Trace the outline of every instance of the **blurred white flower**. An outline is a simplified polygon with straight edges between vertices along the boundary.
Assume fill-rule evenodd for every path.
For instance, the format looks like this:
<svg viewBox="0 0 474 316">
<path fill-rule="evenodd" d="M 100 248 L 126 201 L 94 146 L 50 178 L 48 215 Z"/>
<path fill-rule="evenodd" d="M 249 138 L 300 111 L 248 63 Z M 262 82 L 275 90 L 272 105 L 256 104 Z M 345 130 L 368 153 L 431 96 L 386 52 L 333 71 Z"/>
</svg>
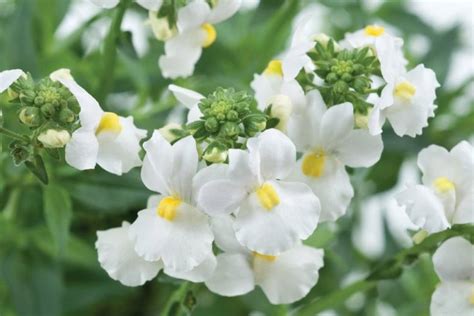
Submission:
<svg viewBox="0 0 474 316">
<path fill-rule="evenodd" d="M 131 169 L 141 165 L 141 161 L 139 154 L 141 149 L 140 144 L 140 140 L 146 137 L 146 131 L 138 128 L 134 125 L 132 117 L 123 118 L 112 112 L 104 112 L 98 103 L 90 94 L 77 84 L 67 69 L 62 69 L 55 72 L 50 75 L 51 79 L 59 82 L 65 86 L 77 100 L 81 108 L 79 115 L 81 127 L 76 130 L 72 135 L 71 139 L 66 146 L 66 162 L 77 169 L 82 170 L 93 169 L 97 164 L 107 171 L 114 174 L 120 175 L 127 172 Z"/>
<path fill-rule="evenodd" d="M 444 242 L 433 255 L 433 262 L 435 270 L 441 281 L 432 296 L 430 310 L 432 316 L 444 316 L 448 315 L 465 316 L 472 316 L 474 313 L 474 270 L 473 266 L 474 260 L 474 246 L 468 241 L 461 237 L 454 237 Z"/>
<path fill-rule="evenodd" d="M 211 181 L 203 186 L 198 197 L 198 202 L 204 211 L 213 216 L 236 212 L 236 219 L 234 225 L 236 236 L 240 243 L 253 251 L 263 254 L 276 255 L 291 248 L 301 240 L 310 236 L 315 229 L 319 218 L 320 206 L 318 198 L 313 194 L 308 186 L 302 183 L 282 181 L 292 170 L 296 157 L 295 147 L 289 138 L 275 128 L 265 131 L 257 137 L 249 139 L 247 143 L 248 151 L 233 149 L 229 150 L 229 165 L 225 176 L 218 180 Z"/>
<path fill-rule="evenodd" d="M 306 296 L 313 286 L 317 283 L 319 276 L 319 269 L 323 267 L 323 250 L 313 248 L 299 244 L 277 256 L 265 255 L 255 252 L 251 252 L 240 245 L 234 235 L 233 229 L 232 216 L 223 216 L 214 220 L 213 225 L 217 245 L 226 252 L 217 255 L 217 266 L 213 274 L 205 283 L 209 290 L 222 296 L 236 296 L 245 294 L 253 290 L 257 285 L 261 287 L 266 296 L 272 304 L 290 304 Z"/>
<path fill-rule="evenodd" d="M 437 145 L 432 145 L 422 150 L 418 156 L 418 165 L 423 174 L 422 185 L 410 185 L 396 196 L 398 203 L 406 207 L 406 212 L 414 224 L 431 233 L 449 228 L 454 223 L 474 223 L 474 214 L 473 210 L 474 200 L 474 151 L 473 146 L 466 141 L 462 141 L 449 151 Z"/>
<path fill-rule="evenodd" d="M 433 117 L 436 106 L 434 103 L 436 96 L 435 90 L 440 86 L 433 71 L 424 67 L 424 65 L 419 65 L 406 73 L 402 73 L 388 81 L 369 116 L 369 130 L 373 135 L 380 134 L 385 121 L 387 118 L 398 137 L 406 135 L 413 137 L 422 133 L 422 129 L 428 125 L 428 118 Z"/>
<path fill-rule="evenodd" d="M 303 157 L 299 160 L 291 178 L 308 184 L 321 201 L 321 216 L 320 221 L 334 221 L 345 213 L 348 205 L 354 193 L 345 166 L 356 167 L 370 167 L 379 160 L 383 149 L 383 143 L 380 136 L 372 136 L 366 129 L 354 129 L 354 118 L 352 105 L 348 103 L 332 106 L 328 110 L 318 90 L 314 90 L 307 93 L 308 103 L 307 111 L 294 120 L 294 124 L 290 124 L 288 131 L 291 138 L 295 143 L 298 150 L 303 153 Z"/>
</svg>

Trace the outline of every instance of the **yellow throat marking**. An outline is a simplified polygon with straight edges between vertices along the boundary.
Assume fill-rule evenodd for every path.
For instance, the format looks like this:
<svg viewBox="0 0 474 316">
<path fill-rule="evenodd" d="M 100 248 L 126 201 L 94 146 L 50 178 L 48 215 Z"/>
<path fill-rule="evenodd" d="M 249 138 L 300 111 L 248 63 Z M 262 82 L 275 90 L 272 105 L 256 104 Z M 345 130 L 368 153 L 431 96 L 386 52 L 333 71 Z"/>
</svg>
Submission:
<svg viewBox="0 0 474 316">
<path fill-rule="evenodd" d="M 406 101 L 410 101 L 413 96 L 414 96 L 416 92 L 416 88 L 414 85 L 407 81 L 402 81 L 404 82 L 399 83 L 395 86 L 394 93 L 395 96 L 400 98 Z"/>
<path fill-rule="evenodd" d="M 258 199 L 262 206 L 264 208 L 268 211 L 272 210 L 275 207 L 280 203 L 280 199 L 275 189 L 271 184 L 267 183 L 266 183 L 256 190 L 256 192 Z"/>
<path fill-rule="evenodd" d="M 206 36 L 203 43 L 202 42 L 202 47 L 206 48 L 212 45 L 215 41 L 217 37 L 217 33 L 213 25 L 209 23 L 206 23 L 201 26 L 201 27 L 204 31 L 206 34 Z"/>
<path fill-rule="evenodd" d="M 268 64 L 266 68 L 263 73 L 267 75 L 274 75 L 283 76 L 282 63 L 280 60 L 271 60 Z"/>
<path fill-rule="evenodd" d="M 252 252 L 252 253 L 254 256 L 254 258 L 264 260 L 270 262 L 272 262 L 276 260 L 277 258 L 277 256 L 261 254 L 257 252 Z"/>
<path fill-rule="evenodd" d="M 377 37 L 383 35 L 385 31 L 385 30 L 382 26 L 374 25 L 369 25 L 365 27 L 364 32 L 367 36 Z"/>
<path fill-rule="evenodd" d="M 439 177 L 434 180 L 433 185 L 435 189 L 438 193 L 445 193 L 447 192 L 455 189 L 455 185 L 452 181 L 445 177 Z"/>
<path fill-rule="evenodd" d="M 103 114 L 95 133 L 97 135 L 103 132 L 109 132 L 113 133 L 118 134 L 122 131 L 122 125 L 121 125 L 119 116 L 117 114 L 110 112 L 106 112 Z"/>
<path fill-rule="evenodd" d="M 323 175 L 325 164 L 326 157 L 324 150 L 318 150 L 313 152 L 306 154 L 304 158 L 301 166 L 303 174 L 309 177 L 319 177 Z"/>
<path fill-rule="evenodd" d="M 182 202 L 180 199 L 172 196 L 167 196 L 161 200 L 156 210 L 157 215 L 169 221 L 172 221 L 176 216 L 177 210 L 180 205 Z"/>
</svg>

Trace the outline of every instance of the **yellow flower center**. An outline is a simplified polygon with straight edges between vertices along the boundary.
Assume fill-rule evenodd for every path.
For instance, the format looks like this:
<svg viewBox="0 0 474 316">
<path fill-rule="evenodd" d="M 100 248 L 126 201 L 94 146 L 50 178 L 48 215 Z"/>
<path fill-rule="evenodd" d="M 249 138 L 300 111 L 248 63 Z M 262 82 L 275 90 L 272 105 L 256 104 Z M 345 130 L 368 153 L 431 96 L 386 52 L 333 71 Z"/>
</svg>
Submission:
<svg viewBox="0 0 474 316">
<path fill-rule="evenodd" d="M 474 305 L 474 286 L 469 297 L 469 303 L 472 305 Z"/>
<path fill-rule="evenodd" d="M 447 192 L 455 189 L 455 187 L 454 183 L 447 178 L 445 177 L 439 177 L 434 180 L 433 185 L 435 189 L 438 193 L 445 193 Z"/>
<path fill-rule="evenodd" d="M 204 42 L 202 43 L 202 47 L 206 48 L 212 45 L 215 41 L 217 37 L 217 33 L 213 25 L 208 23 L 206 23 L 201 26 L 201 27 L 204 31 L 206 34 L 206 36 Z"/>
<path fill-rule="evenodd" d="M 382 35 L 383 33 L 384 35 L 385 30 L 382 26 L 374 25 L 369 25 L 365 27 L 364 31 L 367 36 L 377 37 Z"/>
<path fill-rule="evenodd" d="M 272 210 L 272 209 L 280 203 L 280 199 L 277 192 L 276 191 L 272 185 L 268 183 L 266 183 L 256 190 L 256 193 L 259 201 L 264 208 L 268 211 Z"/>
<path fill-rule="evenodd" d="M 96 129 L 96 135 L 97 135 L 103 132 L 110 132 L 115 134 L 119 134 L 122 130 L 122 126 L 120 122 L 119 116 L 117 114 L 110 112 L 105 112 L 102 116 L 102 117 L 98 126 Z"/>
<path fill-rule="evenodd" d="M 397 84 L 394 91 L 394 95 L 406 101 L 410 101 L 411 99 L 414 95 L 416 91 L 416 87 L 414 85 L 407 81 L 400 82 L 402 83 Z"/>
<path fill-rule="evenodd" d="M 263 73 L 269 75 L 274 75 L 283 76 L 282 63 L 280 60 L 271 60 L 268 64 L 266 68 Z"/>
<path fill-rule="evenodd" d="M 261 254 L 257 252 L 253 252 L 251 253 L 255 256 L 253 257 L 256 258 L 271 262 L 275 261 L 277 258 L 277 256 Z"/>
<path fill-rule="evenodd" d="M 325 164 L 325 152 L 322 150 L 318 150 L 305 155 L 305 156 L 302 163 L 302 166 L 301 166 L 303 174 L 309 177 L 319 177 L 323 175 Z"/>
<path fill-rule="evenodd" d="M 156 210 L 158 216 L 159 216 L 169 221 L 171 221 L 175 218 L 177 210 L 179 206 L 182 202 L 180 199 L 172 196 L 168 196 L 168 197 L 163 198 L 160 202 Z"/>
</svg>

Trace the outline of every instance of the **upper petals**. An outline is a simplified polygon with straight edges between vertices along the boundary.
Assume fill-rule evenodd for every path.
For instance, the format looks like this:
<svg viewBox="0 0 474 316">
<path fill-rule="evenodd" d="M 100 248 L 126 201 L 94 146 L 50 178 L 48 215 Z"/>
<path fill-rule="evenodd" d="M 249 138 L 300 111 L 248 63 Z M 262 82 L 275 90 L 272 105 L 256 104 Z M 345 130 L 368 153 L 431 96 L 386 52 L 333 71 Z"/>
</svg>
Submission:
<svg viewBox="0 0 474 316">
<path fill-rule="evenodd" d="M 444 242 L 436 251 L 433 256 L 433 263 L 436 272 L 442 281 L 474 281 L 474 271 L 473 267 L 474 259 L 474 245 L 462 237 L 454 237 Z"/>
<path fill-rule="evenodd" d="M 233 228 L 234 218 L 230 215 L 225 215 L 221 216 L 216 216 L 211 219 L 211 225 L 215 238 L 215 242 L 218 247 L 222 250 L 226 252 L 235 253 L 239 252 L 242 253 L 248 253 L 248 250 L 239 243 L 235 235 L 235 232 Z"/>
<path fill-rule="evenodd" d="M 235 14 L 239 9 L 241 4 L 241 0 L 219 0 L 214 8 L 213 7 L 207 19 L 208 22 L 212 24 L 216 24 L 225 20 L 229 18 Z"/>
<path fill-rule="evenodd" d="M 432 296 L 430 308 L 430 314 L 433 316 L 445 316 L 449 315 L 464 316 L 472 316 L 474 312 L 474 306 L 470 302 L 470 298 L 474 290 L 472 282 L 442 282 L 436 289 Z"/>
<path fill-rule="evenodd" d="M 338 144 L 347 137 L 352 130 L 354 126 L 353 106 L 349 103 L 344 103 L 342 104 L 333 106 L 326 111 L 323 116 L 321 120 L 320 133 L 321 140 L 323 143 L 324 148 L 330 150 L 338 147 Z"/>
<path fill-rule="evenodd" d="M 177 21 L 177 26 L 179 31 L 182 32 L 200 27 L 200 26 L 206 22 L 211 11 L 209 5 L 203 0 L 193 0 L 188 4 L 178 10 Z"/>
<path fill-rule="evenodd" d="M 181 103 L 189 109 L 193 108 L 196 104 L 198 104 L 200 100 L 204 98 L 204 96 L 192 90 L 188 89 L 172 84 L 168 86 L 168 88 L 173 94 L 180 103 Z"/>
<path fill-rule="evenodd" d="M 338 147 L 338 157 L 343 164 L 354 168 L 357 167 L 369 167 L 375 164 L 380 159 L 383 149 L 383 143 L 380 135 L 376 136 L 371 135 L 368 130 L 361 129 L 351 130 L 349 134 Z"/>
<path fill-rule="evenodd" d="M 73 133 L 71 139 L 67 144 L 65 150 L 65 158 L 67 163 L 76 169 L 81 170 L 94 169 L 97 162 L 98 155 L 99 149 L 99 144 L 94 132 L 86 128 L 82 127 Z"/>
<path fill-rule="evenodd" d="M 17 79 L 23 75 L 25 75 L 23 71 L 19 69 L 14 69 L 12 70 L 7 70 L 0 72 L 0 93 L 1 93 L 10 87 Z"/>
</svg>

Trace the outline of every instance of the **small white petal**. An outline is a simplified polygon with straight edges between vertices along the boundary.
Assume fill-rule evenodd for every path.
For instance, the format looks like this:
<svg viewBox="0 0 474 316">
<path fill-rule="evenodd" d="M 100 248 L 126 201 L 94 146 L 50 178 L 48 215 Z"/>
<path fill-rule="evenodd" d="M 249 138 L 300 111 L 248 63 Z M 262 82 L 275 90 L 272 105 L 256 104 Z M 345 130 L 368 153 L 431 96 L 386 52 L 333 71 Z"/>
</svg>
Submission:
<svg viewBox="0 0 474 316">
<path fill-rule="evenodd" d="M 436 272 L 442 281 L 474 281 L 474 270 L 473 266 L 474 260 L 474 246 L 467 240 L 461 237 L 454 237 L 444 242 L 436 251 L 433 256 L 433 263 Z"/>
<path fill-rule="evenodd" d="M 18 69 L 15 69 L 11 70 L 7 70 L 0 72 L 0 93 L 4 92 L 7 89 L 20 77 L 25 74 L 22 70 Z"/>
<path fill-rule="evenodd" d="M 182 32 L 200 27 L 200 26 L 206 22 L 211 11 L 209 5 L 203 0 L 193 0 L 188 4 L 178 10 L 177 21 L 177 26 L 179 31 Z"/>
<path fill-rule="evenodd" d="M 239 206 L 247 195 L 248 194 L 244 186 L 227 179 L 223 179 L 212 181 L 204 185 L 200 191 L 197 199 L 199 207 L 208 214 L 212 216 L 229 214 L 235 211 Z"/>
<path fill-rule="evenodd" d="M 139 286 L 154 278 L 162 267 L 162 263 L 159 261 L 152 262 L 146 261 L 137 255 L 133 248 L 133 245 L 128 237 L 129 223 L 124 222 L 121 227 L 111 229 L 104 231 L 98 231 L 97 234 L 98 239 L 95 245 L 98 252 L 98 259 L 102 268 L 108 273 L 111 278 L 118 281 L 127 286 Z"/>
<path fill-rule="evenodd" d="M 470 298 L 474 290 L 473 282 L 443 282 L 438 286 L 433 294 L 430 307 L 430 312 L 432 316 L 472 316 L 474 313 L 474 305 L 470 303 Z"/>
<path fill-rule="evenodd" d="M 222 216 L 216 216 L 211 219 L 211 227 L 214 234 L 215 240 L 216 245 L 222 250 L 226 252 L 235 253 L 248 253 L 249 251 L 239 243 L 235 235 L 235 232 L 233 226 L 234 220 L 233 216 L 229 215 L 224 215 Z"/>
<path fill-rule="evenodd" d="M 214 293 L 224 296 L 237 296 L 245 294 L 253 290 L 255 286 L 253 271 L 246 255 L 237 253 L 233 254 L 229 253 L 222 253 L 217 256 L 217 266 L 212 276 L 205 283 L 209 290 Z"/>
<path fill-rule="evenodd" d="M 383 149 L 383 143 L 380 135 L 376 136 L 371 135 L 367 130 L 361 129 L 357 129 L 351 131 L 339 146 L 337 150 L 337 156 L 343 164 L 354 168 L 359 167 L 369 167 L 375 164 L 380 159 Z"/>
<path fill-rule="evenodd" d="M 159 11 L 160 7 L 161 8 L 163 1 L 164 0 L 136 0 L 136 2 L 144 8 L 151 11 Z"/>
<path fill-rule="evenodd" d="M 322 144 L 325 149 L 332 149 L 337 148 L 338 144 L 344 140 L 354 128 L 354 121 L 353 108 L 352 104 L 346 102 L 346 103 L 341 104 L 330 107 L 323 115 L 321 120 L 320 133 Z"/>
<path fill-rule="evenodd" d="M 168 88 L 173 94 L 180 103 L 181 103 L 189 109 L 193 108 L 196 104 L 198 104 L 200 100 L 204 98 L 204 96 L 192 90 L 188 89 L 172 84 L 168 86 Z"/>
<path fill-rule="evenodd" d="M 172 146 L 173 154 L 173 167 L 170 182 L 170 187 L 174 193 L 177 193 L 181 199 L 190 202 L 192 201 L 192 180 L 197 170 L 199 160 L 197 151 L 196 142 L 192 136 L 188 136 L 178 141 Z"/>
<path fill-rule="evenodd" d="M 239 9 L 241 4 L 241 0 L 219 0 L 216 5 L 211 11 L 207 19 L 208 22 L 212 24 L 216 24 L 228 19 L 236 13 Z"/>
<path fill-rule="evenodd" d="M 81 170 L 94 169 L 96 164 L 99 150 L 99 144 L 97 139 L 93 130 L 90 130 L 84 127 L 81 127 L 73 133 L 71 139 L 66 146 L 65 151 L 65 158 L 67 163 L 76 169 Z"/>
<path fill-rule="evenodd" d="M 166 274 L 175 278 L 182 279 L 196 283 L 205 281 L 211 277 L 217 265 L 217 261 L 215 256 L 212 254 L 196 267 L 189 271 L 177 272 L 167 268 L 163 269 Z"/>
<path fill-rule="evenodd" d="M 88 0 L 97 5 L 101 7 L 106 9 L 110 9 L 116 7 L 120 0 Z"/>
</svg>

